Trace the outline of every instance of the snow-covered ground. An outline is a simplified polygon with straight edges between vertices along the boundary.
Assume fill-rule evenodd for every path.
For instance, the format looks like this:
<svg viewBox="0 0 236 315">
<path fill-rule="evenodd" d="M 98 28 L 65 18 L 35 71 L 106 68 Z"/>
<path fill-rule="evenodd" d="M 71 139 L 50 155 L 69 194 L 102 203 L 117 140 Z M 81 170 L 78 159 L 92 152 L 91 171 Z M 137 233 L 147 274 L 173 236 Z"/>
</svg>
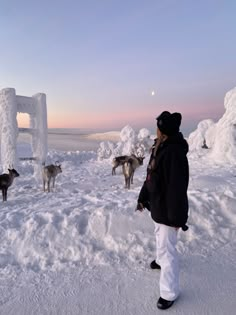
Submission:
<svg viewBox="0 0 236 315">
<path fill-rule="evenodd" d="M 55 189 L 50 193 L 43 192 L 42 185 L 34 175 L 34 161 L 20 160 L 16 168 L 20 174 L 9 189 L 7 202 L 1 202 L 0 219 L 0 315 L 37 315 L 141 315 L 145 314 L 152 315 L 164 312 L 157 309 L 156 304 L 159 294 L 159 271 L 149 269 L 149 265 L 155 256 L 154 225 L 147 211 L 143 213 L 135 211 L 138 194 L 144 179 L 148 160 L 149 132 L 144 128 L 136 135 L 130 126 L 126 126 L 119 134 L 115 132 L 78 134 L 64 131 L 50 132 L 48 138 L 49 148 L 47 163 L 61 163 L 63 172 L 57 176 Z M 190 206 L 187 232 L 179 231 L 178 251 L 180 255 L 181 277 L 181 295 L 172 307 L 165 312 L 170 314 L 193 315 L 234 315 L 236 311 L 236 171 L 236 88 L 226 93 L 225 102 L 226 112 L 217 123 L 207 120 L 200 122 L 197 129 L 189 137 L 190 151 L 188 155 L 190 167 L 190 181 L 188 193 Z M 134 182 L 130 190 L 124 189 L 124 180 L 121 169 L 117 169 L 117 175 L 111 176 L 111 157 L 117 153 L 124 154 L 126 150 L 136 150 L 141 154 L 146 151 L 145 164 L 135 171 Z M 17 153 L 19 157 L 29 157 L 33 154 L 22 136 L 18 144 Z"/>
<path fill-rule="evenodd" d="M 163 312 L 157 309 L 156 304 L 159 294 L 159 271 L 149 270 L 149 264 L 155 256 L 154 226 L 148 212 L 135 212 L 136 200 L 145 175 L 147 157 L 144 165 L 136 171 L 133 184 L 130 190 L 124 189 L 124 179 L 119 168 L 116 176 L 111 176 L 111 165 L 109 160 L 98 161 L 96 151 L 80 151 L 79 144 L 71 151 L 54 151 L 52 142 L 47 159 L 62 163 L 63 173 L 58 175 L 54 192 L 44 193 L 41 185 L 37 185 L 33 177 L 32 161 L 21 161 L 17 169 L 20 174 L 8 191 L 8 202 L 1 203 L 0 218 L 0 314 L 25 315 L 31 314 L 116 315 L 153 315 Z M 190 208 L 187 232 L 180 231 L 178 247 L 181 264 L 181 295 L 172 308 L 164 312 L 174 314 L 235 314 L 236 304 L 235 294 L 236 286 L 236 171 L 232 164 L 217 164 L 208 158 L 209 150 L 200 149 L 189 154 L 190 172 L 189 200 Z M 59 135 L 54 147 L 67 143 Z M 27 149 L 26 145 L 21 144 L 17 150 L 23 151 Z M 86 140 L 94 142 L 95 134 Z"/>
</svg>

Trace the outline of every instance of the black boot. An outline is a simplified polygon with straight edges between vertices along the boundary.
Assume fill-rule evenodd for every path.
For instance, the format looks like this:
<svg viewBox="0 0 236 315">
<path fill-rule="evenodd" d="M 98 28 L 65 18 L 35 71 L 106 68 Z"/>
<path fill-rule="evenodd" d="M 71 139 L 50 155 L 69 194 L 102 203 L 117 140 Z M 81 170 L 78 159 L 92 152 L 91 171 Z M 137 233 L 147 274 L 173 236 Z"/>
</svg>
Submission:
<svg viewBox="0 0 236 315">
<path fill-rule="evenodd" d="M 155 259 L 154 262 L 153 260 L 150 264 L 150 268 L 153 269 L 161 269 L 160 265 L 156 263 Z"/>
<path fill-rule="evenodd" d="M 173 305 L 174 301 L 169 301 L 164 299 L 160 297 L 157 303 L 157 307 L 160 309 L 163 309 L 164 310 L 169 308 Z"/>
</svg>

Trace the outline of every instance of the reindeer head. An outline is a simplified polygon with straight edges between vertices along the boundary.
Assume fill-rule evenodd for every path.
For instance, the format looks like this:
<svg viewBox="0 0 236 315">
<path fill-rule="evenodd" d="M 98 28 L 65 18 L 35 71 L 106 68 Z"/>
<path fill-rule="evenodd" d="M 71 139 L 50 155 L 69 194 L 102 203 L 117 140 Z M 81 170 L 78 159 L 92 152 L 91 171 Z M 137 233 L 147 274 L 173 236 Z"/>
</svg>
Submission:
<svg viewBox="0 0 236 315">
<path fill-rule="evenodd" d="M 137 157 L 137 159 L 140 165 L 143 165 L 143 160 L 146 158 L 143 156 L 141 157 Z"/>
<path fill-rule="evenodd" d="M 10 177 L 11 176 L 12 177 L 17 177 L 21 175 L 13 168 L 12 169 L 8 169 Z"/>
<path fill-rule="evenodd" d="M 56 165 L 56 168 L 58 173 L 62 173 L 61 163 L 60 165 Z"/>
</svg>

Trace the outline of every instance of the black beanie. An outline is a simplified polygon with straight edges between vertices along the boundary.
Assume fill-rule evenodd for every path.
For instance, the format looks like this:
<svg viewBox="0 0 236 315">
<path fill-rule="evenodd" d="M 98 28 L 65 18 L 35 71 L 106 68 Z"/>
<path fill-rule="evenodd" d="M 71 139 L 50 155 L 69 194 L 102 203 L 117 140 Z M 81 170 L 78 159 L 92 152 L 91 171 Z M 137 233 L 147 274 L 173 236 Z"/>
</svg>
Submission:
<svg viewBox="0 0 236 315">
<path fill-rule="evenodd" d="M 182 117 L 180 113 L 171 113 L 167 111 L 164 111 L 156 118 L 158 127 L 161 132 L 166 135 L 169 136 L 173 135 L 179 132 L 179 128 L 181 124 Z"/>
</svg>

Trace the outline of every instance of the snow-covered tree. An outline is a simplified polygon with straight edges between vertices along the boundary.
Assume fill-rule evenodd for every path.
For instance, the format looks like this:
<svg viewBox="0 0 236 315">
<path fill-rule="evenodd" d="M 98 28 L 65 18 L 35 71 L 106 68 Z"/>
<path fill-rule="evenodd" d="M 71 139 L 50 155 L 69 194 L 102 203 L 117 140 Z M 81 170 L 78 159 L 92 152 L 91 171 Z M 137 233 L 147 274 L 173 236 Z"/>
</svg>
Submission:
<svg viewBox="0 0 236 315">
<path fill-rule="evenodd" d="M 209 159 L 219 162 L 229 162 L 235 164 L 236 162 L 236 86 L 235 88 L 226 93 L 224 101 L 225 112 L 216 124 L 210 119 L 201 121 L 198 125 L 197 129 L 189 135 L 188 141 L 190 146 L 190 151 L 194 151 L 200 149 L 205 138 L 206 144 L 210 150 L 203 152 L 208 155 Z"/>
<path fill-rule="evenodd" d="M 99 160 L 103 159 L 112 158 L 116 156 L 125 155 L 129 155 L 134 154 L 138 156 L 144 156 L 151 146 L 153 141 L 150 137 L 150 132 L 147 128 L 142 128 L 137 134 L 131 126 L 127 125 L 121 130 L 120 135 L 120 141 L 117 143 L 112 145 L 107 142 L 101 142 L 98 151 L 98 158 Z"/>
<path fill-rule="evenodd" d="M 209 147 L 212 146 L 208 143 L 207 139 L 206 134 L 210 127 L 214 125 L 214 121 L 210 119 L 207 119 L 200 122 L 199 123 L 196 130 L 189 135 L 188 141 L 190 150 L 194 150 L 196 149 L 198 150 L 202 148 L 204 141 L 205 141 L 207 146 Z"/>
</svg>

